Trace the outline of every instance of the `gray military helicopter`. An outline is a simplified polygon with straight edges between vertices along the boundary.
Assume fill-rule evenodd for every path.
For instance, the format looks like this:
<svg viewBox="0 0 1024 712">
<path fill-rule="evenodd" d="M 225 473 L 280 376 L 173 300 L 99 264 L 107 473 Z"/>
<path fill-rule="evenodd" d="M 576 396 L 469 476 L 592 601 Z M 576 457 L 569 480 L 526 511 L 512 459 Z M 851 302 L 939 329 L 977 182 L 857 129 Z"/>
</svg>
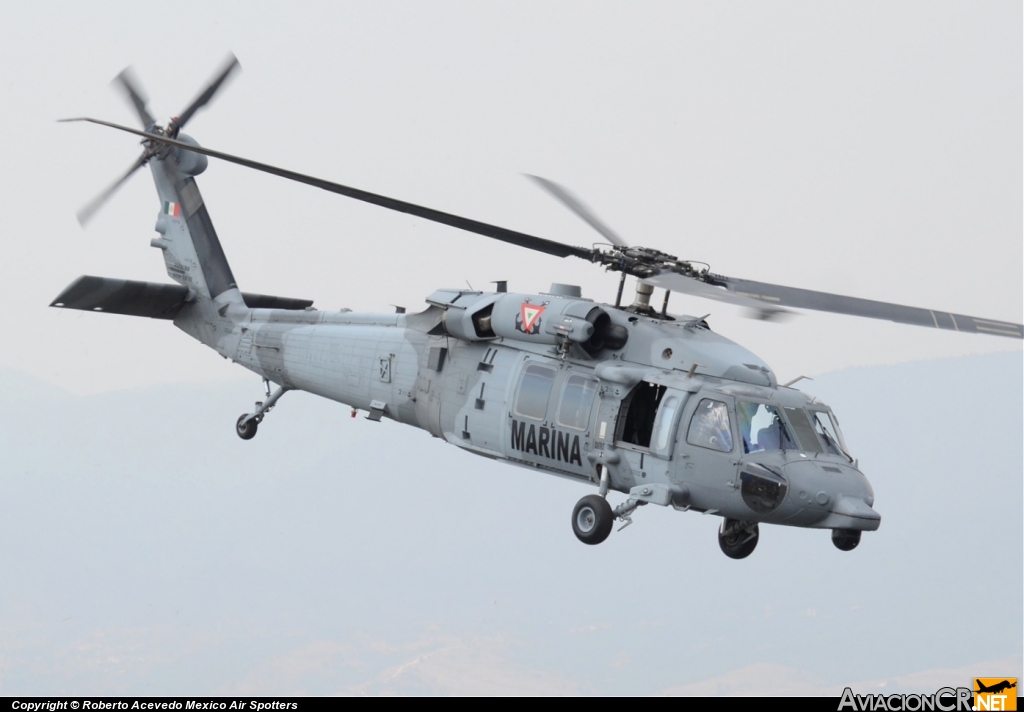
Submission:
<svg viewBox="0 0 1024 712">
<path fill-rule="evenodd" d="M 585 544 L 602 543 L 618 519 L 626 527 L 639 506 L 650 504 L 720 516 L 719 545 L 727 557 L 746 558 L 758 543 L 760 523 L 831 530 L 834 546 L 848 552 L 880 524 L 872 489 L 846 444 L 835 415 L 827 405 L 783 383 L 758 356 L 711 330 L 705 318 L 668 314 L 669 294 L 678 292 L 752 308 L 761 318 L 773 319 L 796 307 L 943 329 L 1022 339 L 1022 325 L 727 277 L 655 249 L 628 245 L 564 188 L 538 177 L 534 180 L 604 236 L 608 244 L 586 249 L 518 232 L 205 148 L 181 131 L 199 108 L 208 103 L 239 63 L 232 57 L 182 114 L 163 125 L 154 120 L 142 91 L 127 70 L 116 78 L 143 123 L 141 131 L 92 118 L 76 118 L 141 136 L 143 152 L 124 174 L 78 215 L 83 224 L 138 168 L 150 166 L 161 207 L 151 245 L 161 251 L 172 284 L 83 276 L 67 287 L 50 306 L 170 320 L 189 335 L 264 379 L 268 397 L 236 420 L 237 436 L 250 440 L 279 399 L 290 390 L 305 390 L 366 412 L 371 421 L 387 418 L 418 427 L 470 453 L 584 482 L 598 488 L 578 501 L 572 513 L 572 531 Z M 379 314 L 317 310 L 306 300 L 240 292 L 194 178 L 207 169 L 209 156 L 557 257 L 577 257 L 622 274 L 614 306 L 583 298 L 578 287 L 555 283 L 546 294 L 510 294 L 500 282 L 495 292 L 442 288 L 429 295 L 424 312 Z M 621 304 L 626 276 L 637 277 L 635 301 Z M 660 310 L 650 303 L 655 286 L 666 290 Z M 627 498 L 613 508 L 606 497 L 613 489 Z"/>
</svg>

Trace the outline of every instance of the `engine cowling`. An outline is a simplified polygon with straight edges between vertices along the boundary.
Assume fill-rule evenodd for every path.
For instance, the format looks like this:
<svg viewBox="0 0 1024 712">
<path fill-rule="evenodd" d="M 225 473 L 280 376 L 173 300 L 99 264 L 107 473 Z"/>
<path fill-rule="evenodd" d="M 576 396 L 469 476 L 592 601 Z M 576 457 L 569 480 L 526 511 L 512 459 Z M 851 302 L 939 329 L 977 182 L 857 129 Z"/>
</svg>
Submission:
<svg viewBox="0 0 1024 712">
<path fill-rule="evenodd" d="M 447 332 L 460 339 L 478 341 L 499 337 L 517 341 L 556 346 L 569 342 L 578 344 L 592 357 L 604 349 L 618 350 L 624 346 L 629 335 L 625 328 L 614 324 L 604 309 L 590 300 L 552 295 L 530 295 L 505 293 L 491 294 L 439 289 L 427 302 L 445 307 L 444 325 Z"/>
<path fill-rule="evenodd" d="M 490 319 L 490 327 L 496 335 L 509 339 L 543 344 L 558 345 L 567 341 L 579 344 L 589 355 L 594 356 L 605 348 L 620 348 L 625 345 L 626 330 L 615 326 L 603 308 L 588 300 L 568 298 L 550 295 L 529 295 L 507 294 L 502 296 L 494 303 Z"/>
</svg>

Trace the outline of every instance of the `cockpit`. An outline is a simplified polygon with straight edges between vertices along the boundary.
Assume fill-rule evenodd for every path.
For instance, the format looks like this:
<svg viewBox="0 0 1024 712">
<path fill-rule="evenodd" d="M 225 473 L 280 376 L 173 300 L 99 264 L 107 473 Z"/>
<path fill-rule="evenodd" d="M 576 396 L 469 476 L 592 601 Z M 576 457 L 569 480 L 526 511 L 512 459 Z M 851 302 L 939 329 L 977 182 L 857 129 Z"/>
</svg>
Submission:
<svg viewBox="0 0 1024 712">
<path fill-rule="evenodd" d="M 744 454 L 766 451 L 793 451 L 833 454 L 853 462 L 834 414 L 825 406 L 816 403 L 802 406 L 770 403 L 740 398 L 714 397 L 718 394 L 704 392 L 698 396 L 699 400 L 685 427 L 685 437 L 688 444 L 722 452 L 733 452 L 738 444 Z M 678 398 L 666 397 L 659 410 L 670 410 L 653 417 L 659 403 L 647 404 L 655 407 L 643 410 L 648 414 L 643 443 L 635 439 L 629 441 L 656 449 L 663 449 L 669 434 L 666 430 L 674 421 L 679 402 Z M 633 417 L 626 422 L 635 424 L 639 420 Z M 654 448 L 655 441 L 661 441 L 661 448 Z"/>
<path fill-rule="evenodd" d="M 640 449 L 670 458 L 677 433 L 687 444 L 720 452 L 746 454 L 775 451 L 793 451 L 809 454 L 829 454 L 853 461 L 835 416 L 825 404 L 808 400 L 800 394 L 749 388 L 736 389 L 731 386 L 720 389 L 687 392 L 643 380 L 624 400 L 616 439 L 620 445 Z"/>
<path fill-rule="evenodd" d="M 774 521 L 795 526 L 814 526 L 842 532 L 877 529 L 880 519 L 873 509 L 873 492 L 846 444 L 835 415 L 827 405 L 795 389 L 707 378 L 701 382 L 675 376 L 648 373 L 618 400 L 603 397 L 595 400 L 597 447 L 591 461 L 604 466 L 620 491 L 629 491 L 634 499 L 717 513 L 734 521 Z M 605 422 L 615 422 L 613 452 L 604 444 Z M 606 368 L 607 391 L 614 393 L 620 374 Z M 836 546 L 850 544 L 842 533 Z"/>
</svg>

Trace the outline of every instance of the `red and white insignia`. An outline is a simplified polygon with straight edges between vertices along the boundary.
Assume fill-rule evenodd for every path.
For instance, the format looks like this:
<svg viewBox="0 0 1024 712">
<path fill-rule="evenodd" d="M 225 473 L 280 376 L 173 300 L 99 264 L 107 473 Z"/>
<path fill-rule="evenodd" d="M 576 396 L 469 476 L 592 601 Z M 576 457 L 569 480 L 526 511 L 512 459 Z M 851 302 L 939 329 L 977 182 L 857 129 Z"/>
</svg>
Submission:
<svg viewBox="0 0 1024 712">
<path fill-rule="evenodd" d="M 545 310 L 545 306 L 540 306 L 527 303 L 523 303 L 521 307 L 521 317 L 516 326 L 517 330 L 521 331 L 527 334 L 538 333 L 540 324 L 540 317 Z"/>
</svg>

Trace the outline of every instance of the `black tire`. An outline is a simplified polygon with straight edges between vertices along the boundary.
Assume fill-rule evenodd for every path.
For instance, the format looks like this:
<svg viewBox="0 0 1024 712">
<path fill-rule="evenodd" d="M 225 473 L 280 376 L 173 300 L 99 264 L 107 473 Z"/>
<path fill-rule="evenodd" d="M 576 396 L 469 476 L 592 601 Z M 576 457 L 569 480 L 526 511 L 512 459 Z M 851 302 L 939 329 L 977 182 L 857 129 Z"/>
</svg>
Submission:
<svg viewBox="0 0 1024 712">
<path fill-rule="evenodd" d="M 736 520 L 726 519 L 720 529 L 718 538 L 721 550 L 727 556 L 733 559 L 742 559 L 748 557 L 755 549 L 759 539 L 759 528 L 755 522 L 750 528 L 736 527 Z M 729 535 L 723 535 L 722 531 L 731 531 Z"/>
<path fill-rule="evenodd" d="M 855 530 L 834 529 L 832 532 L 832 542 L 840 551 L 850 551 L 856 548 L 860 542 L 861 536 L 861 531 Z"/>
<path fill-rule="evenodd" d="M 244 423 L 242 422 L 249 416 L 243 413 L 236 422 L 236 432 L 239 437 L 244 440 L 251 440 L 256 434 L 258 426 L 258 421 L 254 418 L 250 419 Z"/>
<path fill-rule="evenodd" d="M 574 533 L 579 540 L 585 544 L 594 545 L 602 543 L 610 534 L 614 519 L 612 510 L 606 499 L 596 495 L 587 495 L 580 499 L 573 510 L 572 519 L 572 525 Z"/>
</svg>

